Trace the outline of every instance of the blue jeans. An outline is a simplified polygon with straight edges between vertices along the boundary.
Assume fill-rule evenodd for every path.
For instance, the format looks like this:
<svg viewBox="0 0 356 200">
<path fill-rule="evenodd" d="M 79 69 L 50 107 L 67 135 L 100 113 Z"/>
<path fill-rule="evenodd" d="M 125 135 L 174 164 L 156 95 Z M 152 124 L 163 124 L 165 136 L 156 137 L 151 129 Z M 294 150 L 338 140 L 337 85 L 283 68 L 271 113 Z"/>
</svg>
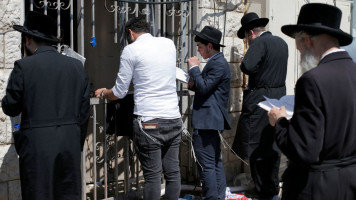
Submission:
<svg viewBox="0 0 356 200">
<path fill-rule="evenodd" d="M 203 188 L 203 199 L 208 200 L 212 200 L 225 199 L 226 182 L 224 170 L 222 163 L 221 154 L 221 149 L 220 145 L 221 143 L 218 131 L 216 130 L 194 130 L 193 137 L 193 145 L 196 157 L 198 162 L 199 162 L 198 167 L 200 175 Z"/>
<path fill-rule="evenodd" d="M 181 117 L 177 119 L 154 119 L 146 122 L 142 122 L 142 131 L 139 126 L 139 120 L 134 118 L 134 125 L 133 123 L 134 133 L 134 139 L 136 151 L 141 164 L 145 181 L 144 192 L 144 200 L 159 200 L 161 192 L 161 177 L 162 171 L 166 180 L 165 199 L 170 200 L 177 200 L 180 194 L 181 184 L 179 161 L 179 148 L 182 130 L 182 122 Z"/>
</svg>

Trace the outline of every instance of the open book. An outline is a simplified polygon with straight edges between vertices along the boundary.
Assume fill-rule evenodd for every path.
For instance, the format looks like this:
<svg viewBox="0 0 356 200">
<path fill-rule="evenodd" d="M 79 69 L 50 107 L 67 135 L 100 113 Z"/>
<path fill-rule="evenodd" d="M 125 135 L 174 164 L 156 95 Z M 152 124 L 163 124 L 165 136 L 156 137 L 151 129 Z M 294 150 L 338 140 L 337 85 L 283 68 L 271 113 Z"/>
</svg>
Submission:
<svg viewBox="0 0 356 200">
<path fill-rule="evenodd" d="M 258 104 L 261 108 L 267 111 L 270 111 L 272 107 L 275 107 L 280 108 L 281 106 L 285 106 L 288 120 L 292 117 L 294 109 L 294 95 L 288 95 L 281 97 L 280 100 L 275 99 L 271 99 L 264 96 L 264 97 L 266 100 L 259 103 Z"/>
<path fill-rule="evenodd" d="M 189 74 L 182 69 L 178 68 L 177 66 L 176 68 L 176 79 L 177 79 L 185 83 L 188 83 L 190 78 Z"/>
</svg>

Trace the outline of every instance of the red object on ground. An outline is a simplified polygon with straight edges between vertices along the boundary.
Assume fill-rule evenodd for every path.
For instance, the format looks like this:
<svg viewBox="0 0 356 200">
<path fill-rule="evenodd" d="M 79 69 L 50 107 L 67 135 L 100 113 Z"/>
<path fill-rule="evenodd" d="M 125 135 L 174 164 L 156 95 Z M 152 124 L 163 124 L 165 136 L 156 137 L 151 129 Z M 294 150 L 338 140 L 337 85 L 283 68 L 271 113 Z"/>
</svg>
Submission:
<svg viewBox="0 0 356 200">
<path fill-rule="evenodd" d="M 230 194 L 226 195 L 226 196 L 225 200 L 247 200 L 249 199 L 245 196 L 241 194 Z"/>
</svg>

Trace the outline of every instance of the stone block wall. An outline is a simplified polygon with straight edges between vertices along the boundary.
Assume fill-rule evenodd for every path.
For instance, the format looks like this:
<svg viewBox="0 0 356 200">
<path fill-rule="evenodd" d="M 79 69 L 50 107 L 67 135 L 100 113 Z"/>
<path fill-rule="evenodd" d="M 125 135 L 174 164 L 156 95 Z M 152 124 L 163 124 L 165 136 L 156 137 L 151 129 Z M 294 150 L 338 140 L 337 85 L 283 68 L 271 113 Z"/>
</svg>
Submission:
<svg viewBox="0 0 356 200">
<path fill-rule="evenodd" d="M 11 26 L 14 24 L 23 24 L 23 0 L 2 0 L 0 3 L 0 100 L 3 98 L 7 84 L 8 77 L 12 70 L 14 61 L 18 60 L 21 56 L 19 45 L 21 41 L 21 34 L 13 30 Z M 12 121 L 17 119 L 11 119 L 2 112 L 0 108 L 0 200 L 21 200 L 21 188 L 19 178 L 19 172 L 18 157 L 13 143 L 12 134 Z"/>
</svg>

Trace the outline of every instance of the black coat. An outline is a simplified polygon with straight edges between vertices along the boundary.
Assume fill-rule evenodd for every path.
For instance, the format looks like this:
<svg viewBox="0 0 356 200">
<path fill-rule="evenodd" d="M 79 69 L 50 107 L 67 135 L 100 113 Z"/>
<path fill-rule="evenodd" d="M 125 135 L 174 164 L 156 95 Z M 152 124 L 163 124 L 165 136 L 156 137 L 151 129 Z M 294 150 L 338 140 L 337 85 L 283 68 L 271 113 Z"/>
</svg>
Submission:
<svg viewBox="0 0 356 200">
<path fill-rule="evenodd" d="M 75 59 L 59 54 L 54 47 L 43 46 L 38 48 L 34 55 L 16 61 L 7 86 L 6 95 L 2 100 L 2 109 L 6 115 L 15 116 L 21 113 L 21 122 L 20 131 L 14 133 L 15 147 L 19 155 L 22 196 L 23 200 L 56 199 L 66 199 L 81 200 L 81 192 L 80 153 L 83 145 L 87 129 L 90 105 L 89 98 L 89 86 L 87 76 L 81 62 Z"/>
<path fill-rule="evenodd" d="M 289 123 L 285 118 L 279 119 L 276 124 L 275 139 L 282 152 L 288 157 L 291 163 L 286 170 L 283 176 L 283 198 L 289 200 L 297 199 L 300 200 L 322 200 L 326 199 L 345 200 L 356 200 L 356 165 L 340 168 L 332 168 L 322 170 L 309 169 L 314 165 L 319 166 L 324 163 L 338 162 L 338 159 L 345 159 L 356 155 L 356 64 L 352 61 L 347 52 L 337 52 L 328 55 L 322 59 L 317 67 L 303 74 L 297 82 L 296 87 L 294 114 Z"/>
<path fill-rule="evenodd" d="M 257 106 L 258 103 L 265 100 L 263 96 L 278 99 L 286 94 L 286 90 L 285 83 L 287 70 L 288 52 L 288 47 L 285 41 L 267 31 L 263 33 L 252 42 L 246 54 L 240 67 L 243 73 L 249 75 L 248 86 L 243 93 L 242 113 L 239 120 L 236 134 L 232 148 L 244 159 L 250 158 L 251 154 L 258 148 L 262 151 L 264 151 L 264 145 L 270 146 L 273 141 L 273 130 L 268 121 L 268 117 L 266 111 Z"/>
</svg>

